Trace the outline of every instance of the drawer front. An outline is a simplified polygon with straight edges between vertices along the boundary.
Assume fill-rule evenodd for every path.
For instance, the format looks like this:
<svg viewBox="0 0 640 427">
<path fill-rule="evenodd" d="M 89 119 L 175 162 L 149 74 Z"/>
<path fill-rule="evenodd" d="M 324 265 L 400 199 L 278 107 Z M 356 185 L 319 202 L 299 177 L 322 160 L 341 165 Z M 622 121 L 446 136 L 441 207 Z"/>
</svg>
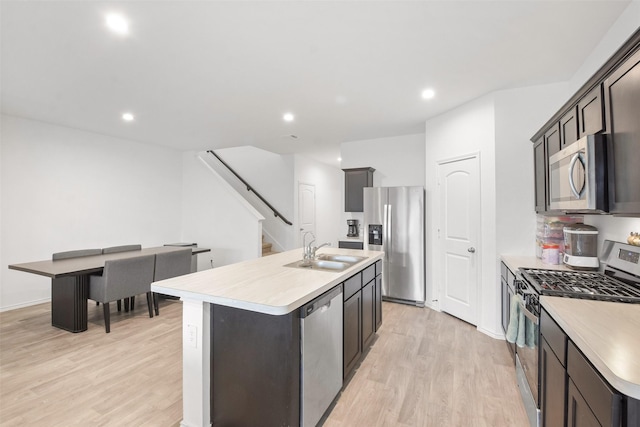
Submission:
<svg viewBox="0 0 640 427">
<path fill-rule="evenodd" d="M 362 286 L 366 285 L 375 278 L 375 265 L 373 264 L 363 270 L 362 273 Z"/>
<path fill-rule="evenodd" d="M 567 352 L 567 367 L 569 376 L 593 413 L 603 427 L 616 426 L 620 426 L 621 408 L 621 396 L 613 391 L 575 346 L 573 342 L 569 342 Z"/>
<path fill-rule="evenodd" d="M 355 241 L 339 241 L 338 247 L 340 248 L 351 249 L 355 249 L 362 250 L 363 248 L 363 242 Z"/>
<path fill-rule="evenodd" d="M 362 286 L 362 272 L 360 272 L 345 281 L 343 287 L 344 291 L 343 296 L 343 300 L 347 301 L 346 300 L 360 290 Z"/>
<path fill-rule="evenodd" d="M 540 331 L 562 365 L 562 366 L 567 367 L 566 360 L 567 336 L 546 311 L 542 308 L 540 318 Z"/>
<path fill-rule="evenodd" d="M 382 274 L 382 260 L 377 260 L 375 264 L 375 272 L 376 276 L 378 276 Z"/>
</svg>

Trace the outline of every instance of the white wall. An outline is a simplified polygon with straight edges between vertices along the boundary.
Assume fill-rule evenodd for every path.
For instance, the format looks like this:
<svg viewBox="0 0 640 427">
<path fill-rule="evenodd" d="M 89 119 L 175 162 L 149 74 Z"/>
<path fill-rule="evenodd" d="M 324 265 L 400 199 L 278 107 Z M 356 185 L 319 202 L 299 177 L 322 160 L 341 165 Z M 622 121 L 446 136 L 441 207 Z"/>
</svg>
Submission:
<svg viewBox="0 0 640 427">
<path fill-rule="evenodd" d="M 373 176 L 373 186 L 378 187 L 407 186 L 424 186 L 425 178 L 425 151 L 424 134 L 414 134 L 401 136 L 345 142 L 341 144 L 341 169 L 371 167 L 375 169 Z M 342 177 L 341 221 L 340 235 L 343 240 L 347 233 L 346 219 L 357 219 L 361 228 L 363 224 L 363 213 L 353 212 L 344 212 L 344 173 Z M 362 237 L 362 228 L 359 235 Z"/>
<path fill-rule="evenodd" d="M 145 246 L 155 246 L 180 240 L 182 167 L 181 156 L 177 151 L 25 119 L 2 115 L 1 142 L 2 181 L 1 186 L 1 215 L 0 310 L 32 304 L 50 299 L 50 278 L 7 269 L 9 264 L 49 259 L 54 252 L 74 249 L 103 247 L 122 244 L 139 243 Z"/>
<path fill-rule="evenodd" d="M 213 258 L 213 265 L 217 267 L 259 257 L 261 253 L 261 221 L 256 217 L 257 212 L 251 209 L 247 209 L 246 202 L 233 194 L 234 190 L 206 167 L 197 156 L 197 152 L 187 152 L 182 155 L 182 216 L 181 226 L 182 232 L 182 241 L 195 242 L 201 247 L 211 248 L 211 253 L 198 255 L 198 270 L 211 268 L 210 262 Z"/>
<path fill-rule="evenodd" d="M 345 142 L 341 144 L 341 169 L 368 167 L 372 167 L 377 170 L 374 173 L 374 186 L 379 187 L 404 186 L 423 186 L 425 179 L 425 172 L 424 155 L 425 151 L 424 134 L 413 134 L 393 137 Z"/>
<path fill-rule="evenodd" d="M 341 215 L 343 203 L 343 172 L 337 168 L 314 160 L 304 156 L 295 155 L 295 176 L 293 185 L 294 201 L 294 230 L 298 230 L 298 183 L 315 185 L 316 207 L 316 244 L 330 242 L 335 248 L 342 233 Z M 296 247 L 301 247 L 303 243 L 298 240 L 300 233 L 296 233 Z"/>
<path fill-rule="evenodd" d="M 557 83 L 496 92 L 495 115 L 496 188 L 496 246 L 497 254 L 527 255 L 535 255 L 535 243 L 536 219 L 534 198 L 533 143 L 529 140 L 547 120 L 552 115 L 548 112 L 566 102 L 566 83 Z M 496 286 L 500 285 L 498 280 Z"/>
<path fill-rule="evenodd" d="M 238 174 L 290 222 L 294 222 L 294 203 L 291 185 L 294 179 L 294 162 L 293 155 L 281 155 L 254 147 L 244 146 L 232 148 L 216 150 L 217 154 Z M 286 224 L 281 218 L 275 217 L 273 211 L 253 192 L 247 191 L 246 186 L 219 161 L 209 153 L 204 153 L 203 156 L 207 163 L 224 178 L 227 183 L 231 186 L 264 217 L 262 224 L 262 233 L 265 241 L 273 244 L 272 250 L 278 252 L 293 249 L 296 245 L 294 226 Z"/>
</svg>

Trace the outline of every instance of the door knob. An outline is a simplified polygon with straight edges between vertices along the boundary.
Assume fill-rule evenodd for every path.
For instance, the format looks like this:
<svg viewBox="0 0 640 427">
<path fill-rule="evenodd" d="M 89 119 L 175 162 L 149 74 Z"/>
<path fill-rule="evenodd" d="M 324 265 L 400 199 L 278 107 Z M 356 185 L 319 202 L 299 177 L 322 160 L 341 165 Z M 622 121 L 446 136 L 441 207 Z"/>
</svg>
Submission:
<svg viewBox="0 0 640 427">
<path fill-rule="evenodd" d="M 468 247 L 468 252 L 472 253 L 476 253 L 474 252 L 476 251 L 474 247 L 470 247 L 469 249 Z"/>
</svg>

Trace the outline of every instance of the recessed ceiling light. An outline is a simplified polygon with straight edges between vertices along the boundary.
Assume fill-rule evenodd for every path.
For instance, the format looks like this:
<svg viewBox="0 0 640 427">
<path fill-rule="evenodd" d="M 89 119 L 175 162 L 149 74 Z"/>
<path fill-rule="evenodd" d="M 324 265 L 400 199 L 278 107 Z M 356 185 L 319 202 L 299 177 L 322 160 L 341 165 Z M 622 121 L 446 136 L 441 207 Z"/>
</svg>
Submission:
<svg viewBox="0 0 640 427">
<path fill-rule="evenodd" d="M 114 13 L 106 15 L 106 24 L 109 29 L 114 32 L 121 35 L 127 35 L 129 32 L 129 23 L 122 15 Z"/>
<path fill-rule="evenodd" d="M 338 162 L 341 162 L 342 160 L 341 156 L 340 158 L 339 156 L 337 159 Z"/>
<path fill-rule="evenodd" d="M 434 98 L 435 94 L 435 91 L 432 89 L 426 89 L 422 91 L 422 98 L 425 99 L 430 99 Z"/>
<path fill-rule="evenodd" d="M 134 115 L 131 113 L 126 113 L 122 114 L 122 119 L 125 121 L 130 122 L 134 120 Z"/>
<path fill-rule="evenodd" d="M 283 116 L 283 120 L 287 122 L 292 122 L 294 119 L 294 115 L 291 113 L 285 113 Z"/>
</svg>

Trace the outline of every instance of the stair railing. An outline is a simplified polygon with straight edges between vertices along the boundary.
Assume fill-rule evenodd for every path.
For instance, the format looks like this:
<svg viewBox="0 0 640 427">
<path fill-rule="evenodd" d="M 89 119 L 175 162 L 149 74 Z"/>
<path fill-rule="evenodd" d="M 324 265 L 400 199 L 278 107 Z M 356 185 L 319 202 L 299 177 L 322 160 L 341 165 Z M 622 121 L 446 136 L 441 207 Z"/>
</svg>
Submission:
<svg viewBox="0 0 640 427">
<path fill-rule="evenodd" d="M 246 186 L 247 191 L 253 192 L 269 209 L 273 211 L 275 217 L 279 218 L 288 225 L 292 225 L 292 222 L 288 220 L 277 210 L 259 193 L 237 173 L 221 158 L 212 150 L 208 150 L 207 152 L 213 155 L 223 165 L 236 177 Z"/>
</svg>

